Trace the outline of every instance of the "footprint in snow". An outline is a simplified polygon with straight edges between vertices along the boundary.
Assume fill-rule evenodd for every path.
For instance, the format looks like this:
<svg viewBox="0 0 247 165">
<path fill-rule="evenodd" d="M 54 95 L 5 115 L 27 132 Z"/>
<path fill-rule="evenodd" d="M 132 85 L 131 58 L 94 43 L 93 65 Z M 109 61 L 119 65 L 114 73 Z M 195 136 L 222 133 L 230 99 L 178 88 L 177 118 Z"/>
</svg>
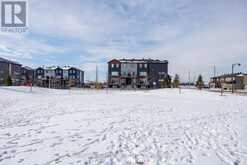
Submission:
<svg viewBox="0 0 247 165">
<path fill-rule="evenodd" d="M 20 163 L 24 161 L 24 159 L 21 159 L 17 162 Z"/>
<path fill-rule="evenodd" d="M 240 161 L 238 160 L 236 160 L 233 165 L 240 165 Z"/>
</svg>

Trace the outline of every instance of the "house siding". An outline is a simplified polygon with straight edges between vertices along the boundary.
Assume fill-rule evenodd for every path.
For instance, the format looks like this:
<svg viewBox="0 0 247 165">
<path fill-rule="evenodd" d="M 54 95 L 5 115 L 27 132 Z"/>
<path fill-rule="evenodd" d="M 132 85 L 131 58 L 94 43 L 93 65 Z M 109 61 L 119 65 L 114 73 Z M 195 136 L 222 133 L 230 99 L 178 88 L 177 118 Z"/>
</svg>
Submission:
<svg viewBox="0 0 247 165">
<path fill-rule="evenodd" d="M 5 84 L 5 80 L 6 80 L 9 74 L 9 68 L 7 67 L 9 67 L 8 63 L 0 61 L 0 85 L 4 85 Z"/>
<path fill-rule="evenodd" d="M 149 88 L 147 87 L 154 88 L 161 88 L 160 79 L 165 79 L 168 74 L 168 62 L 166 61 L 155 60 L 149 59 L 127 59 L 117 60 L 115 59 L 108 62 L 108 86 L 111 87 L 123 87 L 130 86 L 135 88 L 144 87 Z M 120 67 L 115 67 L 118 65 Z M 120 74 L 115 74 L 117 72 Z"/>
</svg>

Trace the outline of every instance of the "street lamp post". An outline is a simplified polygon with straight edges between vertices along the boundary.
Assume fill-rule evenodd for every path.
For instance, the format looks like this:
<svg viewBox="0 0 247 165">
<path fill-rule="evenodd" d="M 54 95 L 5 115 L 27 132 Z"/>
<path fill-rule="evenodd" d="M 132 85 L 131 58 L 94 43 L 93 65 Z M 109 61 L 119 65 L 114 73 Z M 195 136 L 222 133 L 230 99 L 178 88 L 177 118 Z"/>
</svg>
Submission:
<svg viewBox="0 0 247 165">
<path fill-rule="evenodd" d="M 234 86 L 233 82 L 234 82 L 233 78 L 234 74 L 234 67 L 237 66 L 241 66 L 241 64 L 239 63 L 234 63 L 236 64 L 232 64 L 232 93 L 234 93 Z"/>
</svg>

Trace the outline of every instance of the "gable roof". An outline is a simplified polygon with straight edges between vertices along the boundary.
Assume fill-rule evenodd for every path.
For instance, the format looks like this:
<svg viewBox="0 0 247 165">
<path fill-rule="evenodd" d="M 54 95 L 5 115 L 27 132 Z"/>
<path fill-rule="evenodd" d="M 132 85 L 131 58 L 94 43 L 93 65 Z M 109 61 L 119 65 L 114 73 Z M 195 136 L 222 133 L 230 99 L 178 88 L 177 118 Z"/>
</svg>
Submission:
<svg viewBox="0 0 247 165">
<path fill-rule="evenodd" d="M 120 61 L 116 59 L 113 59 L 108 62 L 109 63 L 113 63 L 111 62 L 120 63 Z"/>
<path fill-rule="evenodd" d="M 25 66 L 23 67 L 21 67 L 27 70 L 33 70 L 31 67 Z"/>
</svg>

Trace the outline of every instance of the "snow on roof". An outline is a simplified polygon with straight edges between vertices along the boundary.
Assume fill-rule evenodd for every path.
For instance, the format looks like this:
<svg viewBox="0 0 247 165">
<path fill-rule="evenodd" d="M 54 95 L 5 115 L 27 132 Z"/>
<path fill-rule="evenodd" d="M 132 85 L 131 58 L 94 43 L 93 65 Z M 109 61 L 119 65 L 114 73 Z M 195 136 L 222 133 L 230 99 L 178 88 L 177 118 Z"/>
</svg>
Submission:
<svg viewBox="0 0 247 165">
<path fill-rule="evenodd" d="M 239 72 L 241 73 L 228 74 L 224 74 L 219 76 L 213 77 L 211 78 L 219 78 L 228 77 L 232 77 L 239 76 L 237 77 L 247 76 L 247 74 L 243 73 Z"/>
<path fill-rule="evenodd" d="M 49 70 L 54 70 L 58 67 L 54 66 L 49 66 L 51 67 L 47 67 L 44 69 Z"/>
<path fill-rule="evenodd" d="M 134 63 L 168 63 L 168 61 L 166 60 L 150 59 L 151 58 L 147 59 L 136 59 L 132 58 L 134 59 L 122 59 L 118 60 L 121 62 L 125 62 L 129 63 L 127 62 Z"/>
<path fill-rule="evenodd" d="M 31 67 L 25 66 L 23 67 L 21 67 L 27 70 L 33 70 Z"/>
<path fill-rule="evenodd" d="M 68 70 L 72 67 L 68 66 L 65 66 L 61 68 L 64 70 Z"/>
<path fill-rule="evenodd" d="M 14 64 L 18 65 L 22 65 L 20 63 L 6 59 L 0 57 L 0 61 L 3 62 Z"/>
<path fill-rule="evenodd" d="M 58 68 L 62 69 L 63 70 L 68 70 L 73 68 L 74 69 L 82 71 L 81 69 L 75 67 L 67 66 L 62 67 L 58 66 L 52 66 L 48 67 L 39 67 L 36 69 L 41 68 L 45 70 L 54 70 Z"/>
</svg>

